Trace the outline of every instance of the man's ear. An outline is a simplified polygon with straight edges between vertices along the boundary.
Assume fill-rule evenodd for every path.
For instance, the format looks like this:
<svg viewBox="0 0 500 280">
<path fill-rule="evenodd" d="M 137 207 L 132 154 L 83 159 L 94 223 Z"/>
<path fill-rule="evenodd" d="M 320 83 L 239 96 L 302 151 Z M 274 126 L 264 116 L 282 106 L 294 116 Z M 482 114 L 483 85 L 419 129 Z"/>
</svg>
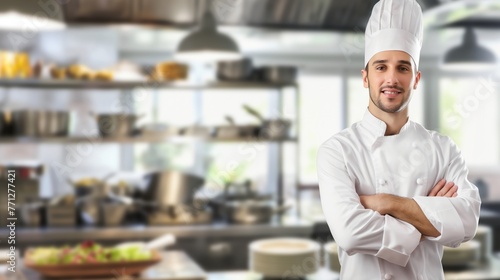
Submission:
<svg viewBox="0 0 500 280">
<path fill-rule="evenodd" d="M 368 76 L 368 72 L 364 69 L 361 70 L 361 71 L 363 82 L 363 84 L 364 88 L 368 88 L 369 87 Z"/>
<path fill-rule="evenodd" d="M 413 87 L 414 90 L 416 90 L 420 80 L 421 76 L 421 72 L 419 71 L 418 70 L 415 78 L 415 81 Z"/>
</svg>

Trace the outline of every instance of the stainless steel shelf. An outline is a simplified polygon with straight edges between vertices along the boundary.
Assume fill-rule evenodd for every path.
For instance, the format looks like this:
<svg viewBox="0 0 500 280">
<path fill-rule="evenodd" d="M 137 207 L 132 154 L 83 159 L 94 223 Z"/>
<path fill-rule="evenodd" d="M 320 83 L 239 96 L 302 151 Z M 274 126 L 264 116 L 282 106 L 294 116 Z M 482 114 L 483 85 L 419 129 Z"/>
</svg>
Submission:
<svg viewBox="0 0 500 280">
<path fill-rule="evenodd" d="M 185 142 L 197 140 L 201 140 L 205 142 L 216 143 L 224 143 L 257 142 L 275 142 L 279 143 L 286 142 L 297 142 L 297 138 L 277 139 L 240 138 L 209 138 L 185 136 L 137 136 L 133 137 L 118 137 L 120 138 L 112 137 L 107 138 L 99 137 L 0 137 L 0 144 L 38 144 L 42 143 L 51 144 L 60 144 L 83 143 L 85 142 L 109 144 L 116 143 L 143 143 L 166 142 Z"/>
<path fill-rule="evenodd" d="M 126 89 L 143 88 L 161 88 L 184 89 L 188 90 L 197 89 L 276 89 L 286 87 L 292 87 L 297 85 L 293 83 L 273 83 L 249 81 L 233 82 L 214 82 L 203 84 L 196 84 L 180 81 L 169 82 L 151 81 L 136 81 L 132 82 L 124 81 L 96 81 L 74 80 L 69 79 L 65 80 L 35 79 L 0 79 L 0 87 L 30 88 L 43 89 L 111 89 L 122 90 Z"/>
</svg>

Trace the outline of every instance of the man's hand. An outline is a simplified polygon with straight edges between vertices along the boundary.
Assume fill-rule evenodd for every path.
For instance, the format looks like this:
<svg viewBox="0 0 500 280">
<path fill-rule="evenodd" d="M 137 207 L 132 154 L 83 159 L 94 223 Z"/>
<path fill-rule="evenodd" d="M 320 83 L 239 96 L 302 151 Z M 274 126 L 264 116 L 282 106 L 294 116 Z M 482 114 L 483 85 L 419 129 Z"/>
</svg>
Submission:
<svg viewBox="0 0 500 280">
<path fill-rule="evenodd" d="M 429 193 L 428 196 L 449 197 L 455 197 L 457 196 L 458 186 L 456 185 L 452 182 L 448 182 L 447 183 L 445 179 L 442 179 L 435 185 Z"/>
</svg>

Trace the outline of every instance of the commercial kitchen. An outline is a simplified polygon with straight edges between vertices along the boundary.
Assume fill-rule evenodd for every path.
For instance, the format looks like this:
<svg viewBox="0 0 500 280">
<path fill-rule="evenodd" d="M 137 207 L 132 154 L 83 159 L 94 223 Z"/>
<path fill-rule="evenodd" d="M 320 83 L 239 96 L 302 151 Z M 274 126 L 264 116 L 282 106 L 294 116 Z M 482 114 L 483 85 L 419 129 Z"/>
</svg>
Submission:
<svg viewBox="0 0 500 280">
<path fill-rule="evenodd" d="M 79 279 L 105 271 L 97 279 L 207 279 L 211 280 L 304 279 L 339 279 L 338 251 L 321 209 L 316 168 L 317 147 L 334 134 L 362 119 L 369 99 L 361 78 L 364 50 L 364 30 L 375 1 L 353 0 L 5 0 L 0 5 L 0 167 L 2 174 L 0 248 L 0 279 Z M 450 137 L 460 148 L 469 168 L 468 179 L 478 187 L 482 202 L 477 237 L 457 248 L 445 248 L 442 261 L 446 279 L 500 279 L 500 2 L 488 0 L 418 0 L 424 14 L 424 38 L 420 63 L 422 79 L 410 104 L 411 119 Z M 38 251 L 48 263 L 52 251 L 78 247 L 147 248 L 153 252 L 140 260 L 104 266 L 36 266 L 27 259 Z"/>
</svg>

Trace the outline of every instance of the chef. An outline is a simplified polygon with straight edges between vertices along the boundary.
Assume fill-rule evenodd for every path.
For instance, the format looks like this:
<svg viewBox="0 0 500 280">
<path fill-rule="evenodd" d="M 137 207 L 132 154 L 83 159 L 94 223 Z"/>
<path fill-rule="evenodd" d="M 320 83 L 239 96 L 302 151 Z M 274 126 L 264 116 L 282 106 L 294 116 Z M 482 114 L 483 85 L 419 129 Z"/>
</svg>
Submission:
<svg viewBox="0 0 500 280">
<path fill-rule="evenodd" d="M 474 237 L 479 219 L 480 200 L 477 188 L 467 180 L 468 170 L 460 151 L 450 138 L 428 130 L 409 119 L 408 105 L 421 77 L 418 67 L 423 34 L 421 8 L 415 0 L 380 0 L 374 7 L 365 32 L 365 67 L 362 71 L 363 84 L 369 93 L 369 104 L 362 120 L 328 139 L 319 149 L 317 163 L 321 200 L 324 214 L 332 234 L 339 248 L 339 257 L 341 265 L 341 279 L 351 280 L 374 279 L 424 279 L 435 280 L 444 279 L 441 261 L 443 246 L 456 247 Z"/>
</svg>

